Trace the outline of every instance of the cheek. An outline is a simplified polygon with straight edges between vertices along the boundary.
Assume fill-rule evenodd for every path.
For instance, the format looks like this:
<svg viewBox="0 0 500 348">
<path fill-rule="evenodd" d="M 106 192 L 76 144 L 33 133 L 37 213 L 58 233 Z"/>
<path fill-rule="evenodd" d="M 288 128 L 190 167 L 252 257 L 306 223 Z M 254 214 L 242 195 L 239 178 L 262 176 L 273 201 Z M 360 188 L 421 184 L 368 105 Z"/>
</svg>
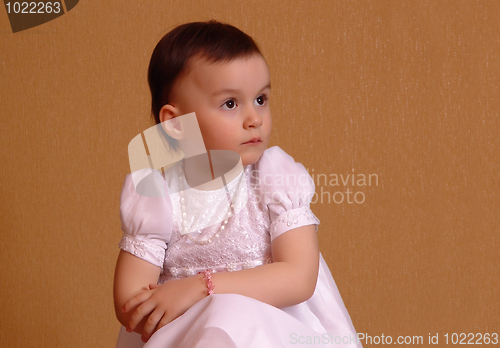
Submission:
<svg viewBox="0 0 500 348">
<path fill-rule="evenodd" d="M 213 133 L 216 127 L 215 127 L 213 122 L 211 122 L 211 118 L 210 115 L 205 115 L 207 114 L 200 113 L 200 116 L 197 117 L 198 123 L 201 131 L 203 135 L 207 135 L 207 136 Z"/>
<path fill-rule="evenodd" d="M 212 145 L 219 144 L 223 144 L 228 141 L 234 132 L 230 131 L 224 124 L 213 122 L 208 122 L 205 124 L 200 124 L 200 129 L 203 136 L 204 140 Z"/>
<path fill-rule="evenodd" d="M 270 134 L 272 129 L 272 119 L 270 115 L 266 118 L 266 124 L 265 122 L 267 133 Z"/>
</svg>

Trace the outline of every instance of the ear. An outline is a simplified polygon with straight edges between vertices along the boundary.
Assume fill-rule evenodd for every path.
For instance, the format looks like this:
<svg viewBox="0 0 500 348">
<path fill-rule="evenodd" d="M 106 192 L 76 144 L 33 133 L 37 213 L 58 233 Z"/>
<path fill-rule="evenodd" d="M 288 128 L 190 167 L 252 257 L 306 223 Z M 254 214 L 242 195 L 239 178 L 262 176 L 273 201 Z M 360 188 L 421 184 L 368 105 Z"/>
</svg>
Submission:
<svg viewBox="0 0 500 348">
<path fill-rule="evenodd" d="M 180 115 L 176 107 L 169 104 L 165 104 L 162 108 L 159 113 L 159 118 L 162 126 L 166 133 L 171 137 L 177 140 L 183 139 L 184 135 L 184 130 L 183 132 L 182 126 L 178 119 L 175 118 Z"/>
</svg>

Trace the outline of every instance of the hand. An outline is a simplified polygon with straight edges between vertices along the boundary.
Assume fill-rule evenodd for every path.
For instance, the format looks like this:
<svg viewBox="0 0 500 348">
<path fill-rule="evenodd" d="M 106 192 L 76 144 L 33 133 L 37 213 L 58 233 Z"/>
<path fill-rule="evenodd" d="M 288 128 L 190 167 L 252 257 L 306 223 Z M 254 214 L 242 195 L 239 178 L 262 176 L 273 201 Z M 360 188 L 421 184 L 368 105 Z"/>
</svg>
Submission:
<svg viewBox="0 0 500 348">
<path fill-rule="evenodd" d="M 205 282 L 201 274 L 191 277 L 172 280 L 160 285 L 154 284 L 150 284 L 148 289 L 139 293 L 131 299 L 123 306 L 122 311 L 125 313 L 134 309 L 127 327 L 127 331 L 132 332 L 140 322 L 147 316 L 149 316 L 144 325 L 142 333 L 142 339 L 145 343 L 154 332 L 166 325 L 181 315 L 197 302 L 207 296 L 207 292 Z"/>
</svg>

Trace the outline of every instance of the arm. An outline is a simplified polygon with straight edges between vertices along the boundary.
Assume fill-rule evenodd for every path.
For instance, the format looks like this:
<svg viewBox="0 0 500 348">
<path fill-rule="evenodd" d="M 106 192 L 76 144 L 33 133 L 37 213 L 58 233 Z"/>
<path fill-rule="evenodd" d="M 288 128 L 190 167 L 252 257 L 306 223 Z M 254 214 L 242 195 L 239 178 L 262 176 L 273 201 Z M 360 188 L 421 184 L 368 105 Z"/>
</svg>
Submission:
<svg viewBox="0 0 500 348">
<path fill-rule="evenodd" d="M 250 269 L 234 272 L 215 273 L 212 278 L 216 293 L 235 293 L 254 298 L 258 300 L 280 308 L 298 304 L 310 298 L 315 290 L 319 265 L 319 252 L 317 234 L 314 225 L 306 225 L 289 231 L 280 235 L 273 241 L 272 246 L 273 263 Z"/>
<path fill-rule="evenodd" d="M 134 331 L 142 335 L 142 339 L 145 343 L 153 332 L 182 314 L 193 305 L 206 296 L 207 292 L 205 283 L 202 274 L 187 278 L 171 280 L 162 285 L 157 285 L 160 272 L 160 268 L 125 251 L 121 250 L 116 265 L 114 283 L 114 300 L 116 317 L 120 322 L 130 332 Z"/>
<path fill-rule="evenodd" d="M 149 290 L 149 284 L 153 283 L 157 283 L 160 272 L 160 268 L 127 252 L 120 250 L 115 270 L 114 285 L 113 293 L 116 316 L 120 323 L 127 328 L 133 312 L 123 312 L 122 308 L 127 302 L 135 296 L 142 294 L 145 290 Z M 141 334 L 146 320 L 141 320 L 133 330 Z"/>
<path fill-rule="evenodd" d="M 315 289 L 319 265 L 319 252 L 316 231 L 314 225 L 307 225 L 289 231 L 277 237 L 272 243 L 273 263 L 249 269 L 233 272 L 225 272 L 217 273 L 212 276 L 212 281 L 215 287 L 215 293 L 233 293 L 247 296 L 277 307 L 285 307 L 300 303 L 311 297 Z M 170 281 L 154 288 L 155 294 L 145 301 L 139 296 L 135 296 L 124 306 L 126 310 L 132 312 L 128 327 L 137 331 L 137 325 L 144 322 L 144 318 L 149 315 L 148 321 L 142 332 L 144 341 L 148 339 L 152 333 L 170 322 L 183 313 L 198 301 L 207 296 L 206 284 L 201 275 Z M 148 314 L 154 311 L 159 313 Z"/>
<path fill-rule="evenodd" d="M 127 175 L 120 196 L 120 217 L 123 237 L 119 244 L 121 250 L 118 256 L 115 272 L 113 293 L 116 316 L 120 323 L 129 328 L 128 324 L 133 314 L 122 310 L 123 306 L 132 298 L 136 297 L 145 301 L 151 294 L 149 284 L 157 283 L 164 260 L 166 246 L 171 237 L 172 223 L 172 209 L 171 202 L 168 196 L 163 197 L 160 193 L 153 197 L 140 195 L 135 186 L 140 184 L 159 191 L 163 186 L 168 193 L 165 182 L 158 172 L 145 169 Z M 146 321 L 142 320 L 135 330 L 140 333 Z M 134 175 L 139 182 L 134 184 Z"/>
</svg>

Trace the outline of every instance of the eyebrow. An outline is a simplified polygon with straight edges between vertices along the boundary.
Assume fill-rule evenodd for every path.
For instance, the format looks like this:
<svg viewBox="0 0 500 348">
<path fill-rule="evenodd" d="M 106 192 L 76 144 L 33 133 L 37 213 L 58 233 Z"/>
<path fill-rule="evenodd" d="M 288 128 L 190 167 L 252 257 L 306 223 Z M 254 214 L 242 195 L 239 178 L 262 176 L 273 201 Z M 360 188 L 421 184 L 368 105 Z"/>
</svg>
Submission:
<svg viewBox="0 0 500 348">
<path fill-rule="evenodd" d="M 222 94 L 227 93 L 229 94 L 238 92 L 240 90 L 235 89 L 227 88 L 220 90 L 213 93 L 212 96 L 216 96 Z M 260 90 L 261 91 L 265 89 L 271 89 L 271 84 L 270 81 L 267 85 Z"/>
</svg>

